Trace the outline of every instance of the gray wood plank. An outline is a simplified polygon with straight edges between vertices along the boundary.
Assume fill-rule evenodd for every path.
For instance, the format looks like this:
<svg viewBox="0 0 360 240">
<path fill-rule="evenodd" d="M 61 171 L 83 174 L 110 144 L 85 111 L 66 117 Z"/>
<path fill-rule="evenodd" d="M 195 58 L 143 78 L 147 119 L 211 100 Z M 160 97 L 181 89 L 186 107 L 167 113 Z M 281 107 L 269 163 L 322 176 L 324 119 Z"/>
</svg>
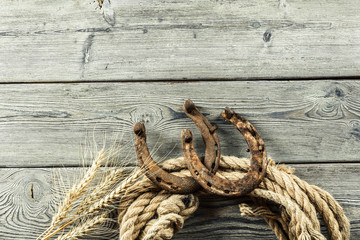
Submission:
<svg viewBox="0 0 360 240">
<path fill-rule="evenodd" d="M 120 159 L 128 159 L 129 164 L 136 164 L 134 148 L 133 125 L 140 120 L 146 123 L 149 147 L 158 161 L 167 157 L 176 157 L 182 155 L 180 135 L 182 129 L 189 128 L 193 131 L 198 154 L 203 153 L 203 144 L 200 135 L 192 122 L 183 112 L 181 107 L 185 99 L 191 98 L 212 123 L 217 125 L 223 155 L 248 156 L 245 142 L 239 132 L 221 118 L 221 112 L 225 106 L 229 106 L 249 119 L 259 131 L 266 144 L 269 155 L 280 162 L 359 162 L 360 136 L 360 81 L 264 81 L 236 82 L 193 82 L 177 84 L 169 83 L 153 83 L 51 84 L 10 84 L 0 85 L 0 166 L 12 167 L 59 166 L 82 166 L 81 157 L 86 150 L 95 152 L 95 147 L 101 148 L 105 141 L 108 147 L 115 142 L 121 150 Z"/>
<path fill-rule="evenodd" d="M 181 0 L 177 1 L 143 0 L 106 1 L 103 10 L 98 9 L 97 1 L 38 1 L 6 1 L 1 5 L 0 20 L 0 82 L 76 81 L 111 80 L 208 79 L 299 78 L 360 76 L 360 6 L 357 0 L 291 1 L 270 0 L 266 1 L 233 1 Z"/>
<path fill-rule="evenodd" d="M 0 170 L 0 239 L 35 239 L 48 225 L 55 210 L 54 207 L 61 189 L 54 179 L 55 172 L 60 172 L 64 179 L 65 183 L 72 183 L 71 179 L 77 179 L 82 168 L 62 168 L 58 169 L 42 168 L 9 168 Z M 245 218 L 240 215 L 237 204 L 245 199 L 232 199 L 208 197 L 202 197 L 199 210 L 191 218 L 186 221 L 185 228 L 177 234 L 176 239 L 277 239 L 263 220 Z M 330 192 L 344 208 L 346 214 L 351 221 L 351 239 L 358 239 L 360 235 L 360 209 L 359 178 L 360 164 L 322 164 L 316 165 L 294 164 L 297 176 Z M 97 239 L 106 239 L 101 237 Z"/>
</svg>

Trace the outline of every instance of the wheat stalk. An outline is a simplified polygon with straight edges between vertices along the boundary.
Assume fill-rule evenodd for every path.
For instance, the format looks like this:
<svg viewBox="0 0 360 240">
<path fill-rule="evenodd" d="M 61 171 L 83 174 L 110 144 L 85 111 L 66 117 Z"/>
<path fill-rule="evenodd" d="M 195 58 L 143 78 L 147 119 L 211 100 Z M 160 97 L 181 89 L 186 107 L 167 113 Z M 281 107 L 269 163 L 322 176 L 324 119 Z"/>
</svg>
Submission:
<svg viewBox="0 0 360 240">
<path fill-rule="evenodd" d="M 80 216 L 79 216 L 75 218 L 69 220 L 65 223 L 58 227 L 56 230 L 52 232 L 52 230 L 55 228 L 53 227 L 50 232 L 49 230 L 48 233 L 41 239 L 43 240 L 47 240 L 54 236 L 65 229 L 68 226 L 76 221 L 82 217 L 84 217 L 84 215 Z"/>
<path fill-rule="evenodd" d="M 121 194 L 125 192 L 128 188 L 130 186 L 136 181 L 143 175 L 141 171 L 139 170 L 133 174 L 125 180 L 123 181 L 121 185 L 120 185 L 109 194 L 104 197 L 99 201 L 93 204 L 89 209 L 89 211 L 84 211 L 82 214 L 75 218 L 62 224 L 56 231 L 48 233 L 42 240 L 46 240 L 55 235 L 77 220 L 87 215 L 89 215 L 108 207 L 115 201 L 121 197 Z"/>
<path fill-rule="evenodd" d="M 74 202 L 79 199 L 86 190 L 90 183 L 94 178 L 97 171 L 100 167 L 104 159 L 104 148 L 99 153 L 97 157 L 93 162 L 91 166 L 86 173 L 79 183 L 74 185 L 67 193 L 62 203 L 59 207 L 57 213 L 54 215 L 50 226 L 39 238 L 46 233 L 46 235 L 42 238 L 43 240 L 48 239 L 51 231 L 57 226 L 65 219 L 66 219 L 67 215 L 73 206 Z M 54 231 L 57 233 L 58 231 Z"/>
<path fill-rule="evenodd" d="M 91 194 L 87 195 L 82 201 L 78 207 L 76 213 L 77 214 L 79 214 L 85 211 L 93 204 L 97 201 L 108 192 L 110 187 L 119 182 L 124 178 L 124 174 L 125 170 L 124 168 L 120 168 L 122 169 L 117 169 L 113 170 L 107 175 L 102 179 L 101 183 L 96 186 L 95 189 L 92 190 Z"/>
<path fill-rule="evenodd" d="M 110 206 L 113 202 L 120 198 L 121 196 L 127 189 L 130 186 L 136 181 L 143 175 L 142 171 L 138 170 L 137 171 L 125 180 L 115 189 L 109 194 L 104 197 L 99 201 L 95 203 L 90 207 L 88 212 L 87 213 L 87 214 L 91 214 L 95 212 Z"/>
<path fill-rule="evenodd" d="M 76 239 L 81 236 L 83 236 L 91 231 L 95 229 L 95 227 L 107 221 L 107 213 L 104 213 L 104 214 L 88 219 L 86 222 L 79 226 L 72 228 L 69 232 L 64 235 L 58 237 L 57 240 L 61 240 Z"/>
<path fill-rule="evenodd" d="M 57 214 L 54 215 L 51 225 L 55 225 L 59 224 L 62 220 L 64 220 L 67 214 L 70 210 L 72 208 L 72 204 L 78 199 L 79 199 L 95 176 L 95 174 L 101 165 L 102 162 L 104 158 L 104 149 L 102 149 L 99 153 L 97 157 L 93 162 L 92 166 L 90 168 L 86 173 L 84 177 L 78 184 L 73 186 L 68 192 L 65 197 L 63 202 L 60 206 L 58 210 Z"/>
<path fill-rule="evenodd" d="M 83 211 L 81 215 L 79 215 L 73 219 L 69 220 L 63 224 L 57 229 L 53 232 L 51 232 L 52 230 L 42 239 L 46 240 L 50 238 L 66 228 L 77 220 L 87 215 L 89 215 L 101 210 L 111 205 L 115 200 L 119 199 L 122 193 L 126 191 L 128 187 L 132 185 L 133 183 L 134 182 L 138 180 L 138 178 L 142 176 L 142 171 L 138 170 L 124 181 L 114 190 L 109 194 L 104 197 L 99 201 L 95 203 L 90 207 L 89 211 Z M 88 208 L 88 206 L 84 204 L 84 209 Z M 104 184 L 108 181 L 104 180 L 103 182 Z M 79 231 L 81 230 L 79 227 Z M 91 219 L 87 220 L 90 221 Z"/>
</svg>

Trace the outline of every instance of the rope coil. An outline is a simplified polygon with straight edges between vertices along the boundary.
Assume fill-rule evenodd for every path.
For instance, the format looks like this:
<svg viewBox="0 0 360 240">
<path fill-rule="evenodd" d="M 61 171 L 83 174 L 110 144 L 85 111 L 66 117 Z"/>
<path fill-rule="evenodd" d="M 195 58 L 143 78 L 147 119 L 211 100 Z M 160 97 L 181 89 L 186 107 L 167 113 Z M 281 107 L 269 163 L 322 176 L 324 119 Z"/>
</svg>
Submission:
<svg viewBox="0 0 360 240">
<path fill-rule="evenodd" d="M 250 217 L 261 216 L 271 227 L 278 239 L 323 240 L 327 238 L 320 232 L 320 223 L 317 214 L 321 216 L 328 233 L 329 238 L 333 240 L 350 239 L 350 224 L 341 207 L 333 197 L 325 191 L 300 179 L 293 174 L 294 170 L 283 165 L 277 165 L 270 159 L 270 163 L 266 172 L 266 177 L 257 189 L 248 194 L 253 200 L 252 204 L 240 204 L 241 214 Z M 161 240 L 170 239 L 183 227 L 184 222 L 198 208 L 199 202 L 197 194 L 207 194 L 201 190 L 196 194 L 180 195 L 162 191 L 147 178 L 143 178 L 128 188 L 120 200 L 118 221 L 120 232 L 119 239 L 124 240 L 140 239 L 144 240 L 157 239 Z M 237 180 L 243 177 L 249 169 L 250 159 L 222 155 L 217 175 L 230 180 Z M 168 159 L 162 164 L 162 168 L 179 176 L 190 176 L 184 158 Z M 267 205 L 270 201 L 278 207 L 277 211 Z"/>
</svg>

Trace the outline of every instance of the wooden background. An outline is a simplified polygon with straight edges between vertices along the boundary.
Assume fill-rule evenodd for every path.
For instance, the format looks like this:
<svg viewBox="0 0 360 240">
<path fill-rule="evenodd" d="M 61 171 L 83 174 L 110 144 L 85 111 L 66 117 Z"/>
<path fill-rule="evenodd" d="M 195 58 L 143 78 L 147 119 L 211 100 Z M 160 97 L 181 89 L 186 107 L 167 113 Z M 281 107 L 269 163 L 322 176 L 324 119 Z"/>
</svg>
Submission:
<svg viewBox="0 0 360 240">
<path fill-rule="evenodd" d="M 3 1 L 0 7 L 0 233 L 0 239 L 35 239 L 48 225 L 54 210 L 57 189 L 53 181 L 53 171 L 69 176 L 76 175 L 82 168 L 81 156 L 86 149 L 116 142 L 124 148 L 119 159 L 126 159 L 126 165 L 136 165 L 132 129 L 134 122 L 144 121 L 148 130 L 149 148 L 157 149 L 154 159 L 181 156 L 180 130 L 189 127 L 194 130 L 198 152 L 203 149 L 201 138 L 192 123 L 180 109 L 185 99 L 191 98 L 208 118 L 219 127 L 218 131 L 224 155 L 247 156 L 245 143 L 240 135 L 220 117 L 220 112 L 227 105 L 249 119 L 259 131 L 266 143 L 269 155 L 277 161 L 295 167 L 299 177 L 328 191 L 340 202 L 351 221 L 351 239 L 360 239 L 360 149 L 360 5 L 357 0 L 286 1 L 260 0 L 120 0 L 105 1 L 102 10 L 94 0 L 14 1 Z M 262 220 L 241 217 L 237 205 L 241 200 L 217 199 L 203 199 L 199 209 L 175 239 L 275 239 L 274 235 Z"/>
</svg>

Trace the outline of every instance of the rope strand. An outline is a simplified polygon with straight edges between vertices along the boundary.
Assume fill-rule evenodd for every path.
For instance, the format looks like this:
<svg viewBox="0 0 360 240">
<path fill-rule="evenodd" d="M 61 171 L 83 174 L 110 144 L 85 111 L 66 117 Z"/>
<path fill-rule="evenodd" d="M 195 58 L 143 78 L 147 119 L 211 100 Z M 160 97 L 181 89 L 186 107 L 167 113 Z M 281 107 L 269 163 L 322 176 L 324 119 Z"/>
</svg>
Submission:
<svg viewBox="0 0 360 240">
<path fill-rule="evenodd" d="M 271 227 L 278 239 L 285 240 L 289 239 L 312 240 L 322 240 L 326 239 L 320 230 L 320 223 L 316 213 L 321 214 L 331 240 L 348 240 L 350 236 L 350 224 L 344 213 L 342 208 L 330 194 L 318 187 L 309 184 L 293 175 L 294 170 L 283 165 L 276 165 L 271 159 L 267 171 L 267 176 L 257 189 L 248 194 L 254 201 L 249 204 L 240 204 L 240 210 L 242 214 L 250 217 L 261 216 Z M 171 239 L 183 226 L 184 221 L 197 209 L 199 202 L 197 197 L 193 194 L 187 195 L 172 194 L 161 191 L 148 178 L 144 177 L 126 189 L 120 200 L 118 221 L 120 228 L 120 240 L 140 239 L 144 240 L 155 239 Z M 240 179 L 249 170 L 249 159 L 226 156 L 222 156 L 219 169 L 216 175 L 232 180 Z M 186 164 L 183 158 L 168 160 L 162 164 L 163 169 L 182 176 L 190 174 L 186 168 Z M 276 204 L 278 211 L 274 212 L 267 206 L 269 201 Z"/>
</svg>

